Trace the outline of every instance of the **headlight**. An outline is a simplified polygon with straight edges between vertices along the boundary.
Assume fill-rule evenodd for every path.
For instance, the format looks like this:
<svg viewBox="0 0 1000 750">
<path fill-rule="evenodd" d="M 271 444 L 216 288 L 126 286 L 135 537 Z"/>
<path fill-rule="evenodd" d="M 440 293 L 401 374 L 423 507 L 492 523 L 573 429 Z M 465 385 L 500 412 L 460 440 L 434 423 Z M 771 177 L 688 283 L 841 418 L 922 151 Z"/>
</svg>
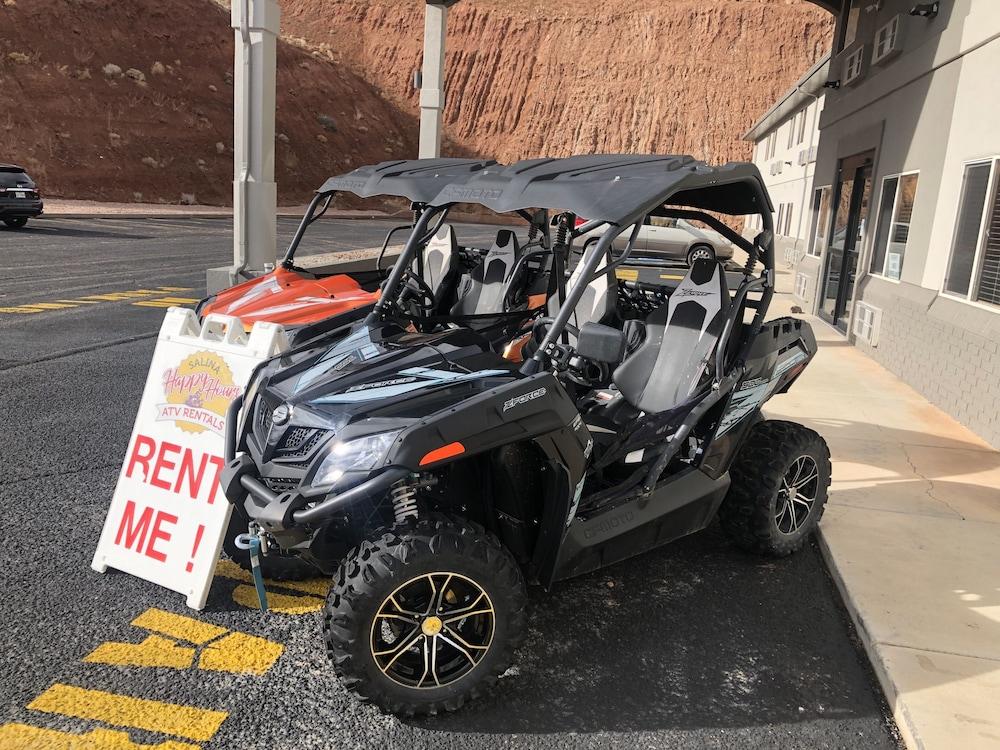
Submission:
<svg viewBox="0 0 1000 750">
<path fill-rule="evenodd" d="M 311 483 L 314 487 L 333 487 L 349 472 L 358 472 L 369 471 L 384 459 L 391 445 L 401 431 L 397 430 L 391 432 L 379 433 L 358 438 L 344 442 L 340 441 L 336 442 L 314 476 Z"/>
</svg>

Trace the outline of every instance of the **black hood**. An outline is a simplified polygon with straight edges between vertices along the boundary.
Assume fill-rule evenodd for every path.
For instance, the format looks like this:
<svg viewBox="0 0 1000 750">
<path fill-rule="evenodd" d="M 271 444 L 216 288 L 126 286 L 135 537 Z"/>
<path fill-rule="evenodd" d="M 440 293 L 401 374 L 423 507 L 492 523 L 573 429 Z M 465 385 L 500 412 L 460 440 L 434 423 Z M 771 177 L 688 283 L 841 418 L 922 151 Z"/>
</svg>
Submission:
<svg viewBox="0 0 1000 750">
<path fill-rule="evenodd" d="M 490 350 L 484 338 L 464 328 L 429 334 L 406 332 L 394 326 L 375 327 L 359 324 L 344 338 L 331 346 L 302 351 L 274 360 L 263 369 L 250 392 L 251 402 L 247 404 L 248 440 L 258 465 L 284 455 L 307 463 L 313 451 L 336 435 L 352 436 L 406 427 L 480 392 L 520 377 L 516 366 Z"/>
</svg>

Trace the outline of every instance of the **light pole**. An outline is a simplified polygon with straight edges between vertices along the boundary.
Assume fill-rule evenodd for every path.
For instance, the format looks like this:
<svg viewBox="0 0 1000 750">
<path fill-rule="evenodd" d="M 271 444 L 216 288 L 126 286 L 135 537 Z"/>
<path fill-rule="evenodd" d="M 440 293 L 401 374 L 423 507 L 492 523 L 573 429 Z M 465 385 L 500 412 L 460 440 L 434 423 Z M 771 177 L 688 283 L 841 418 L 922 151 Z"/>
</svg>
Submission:
<svg viewBox="0 0 1000 750">
<path fill-rule="evenodd" d="M 419 158 L 435 158 L 440 156 L 441 146 L 441 124 L 442 112 L 445 104 L 444 81 L 446 29 L 448 8 L 459 0 L 426 0 L 423 62 L 421 75 L 420 108 Z"/>
<path fill-rule="evenodd" d="M 207 278 L 208 292 L 212 293 L 264 272 L 266 264 L 273 264 L 276 256 L 276 233 L 277 203 L 274 167 L 276 68 L 276 44 L 280 22 L 280 10 L 275 0 L 231 0 L 231 25 L 235 32 L 234 107 L 233 256 L 233 266 L 209 269 Z"/>
</svg>

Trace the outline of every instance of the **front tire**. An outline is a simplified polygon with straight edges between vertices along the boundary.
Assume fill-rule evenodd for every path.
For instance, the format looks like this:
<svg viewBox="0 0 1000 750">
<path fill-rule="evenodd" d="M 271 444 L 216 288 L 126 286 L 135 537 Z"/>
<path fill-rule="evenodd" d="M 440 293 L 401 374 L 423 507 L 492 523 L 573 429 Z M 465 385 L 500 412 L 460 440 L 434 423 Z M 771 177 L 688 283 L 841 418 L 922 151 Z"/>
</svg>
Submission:
<svg viewBox="0 0 1000 750">
<path fill-rule="evenodd" d="M 831 480 L 830 452 L 823 438 L 817 432 L 795 423 L 776 420 L 768 420 L 755 425 L 730 469 L 731 486 L 719 511 L 720 525 L 737 546 L 747 551 L 774 557 L 786 556 L 800 549 L 817 527 L 823 513 Z"/>
<path fill-rule="evenodd" d="M 493 535 L 466 519 L 431 513 L 362 543 L 349 553 L 337 571 L 325 610 L 324 634 L 334 669 L 350 691 L 394 714 L 408 716 L 457 710 L 468 700 L 480 696 L 508 667 L 525 631 L 525 584 L 515 560 Z"/>
<path fill-rule="evenodd" d="M 23 217 L 13 218 L 5 219 L 4 222 L 9 228 L 19 229 L 24 227 L 27 223 L 28 219 Z"/>
</svg>

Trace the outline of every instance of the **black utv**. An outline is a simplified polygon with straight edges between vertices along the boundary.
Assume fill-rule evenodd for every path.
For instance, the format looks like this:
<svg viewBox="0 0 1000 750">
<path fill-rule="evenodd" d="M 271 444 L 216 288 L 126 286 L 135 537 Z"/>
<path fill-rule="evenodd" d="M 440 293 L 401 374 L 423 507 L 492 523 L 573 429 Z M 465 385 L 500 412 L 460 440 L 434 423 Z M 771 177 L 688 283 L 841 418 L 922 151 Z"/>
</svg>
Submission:
<svg viewBox="0 0 1000 750">
<path fill-rule="evenodd" d="M 772 207 L 756 167 L 738 162 L 715 168 L 687 157 L 604 155 L 532 160 L 490 168 L 442 188 L 434 199 L 418 206 L 419 216 L 372 312 L 264 363 L 230 412 L 223 488 L 272 576 L 321 572 L 334 577 L 324 616 L 325 639 L 334 668 L 351 690 L 387 710 L 405 715 L 456 709 L 506 671 L 525 626 L 525 584 L 550 587 L 560 580 L 599 568 L 703 528 L 715 518 L 740 547 L 776 557 L 798 549 L 820 520 L 830 480 L 830 454 L 820 435 L 795 423 L 763 420 L 761 404 L 789 388 L 817 351 L 809 325 L 793 318 L 765 319 L 773 291 Z M 743 268 L 701 258 L 678 271 L 639 275 L 630 264 L 637 231 L 649 215 L 698 221 L 720 233 L 748 255 Z M 469 203 L 526 220 L 526 230 L 502 229 L 491 249 L 435 243 L 453 206 Z M 760 215 L 765 229 L 751 242 L 735 232 L 715 215 Z M 343 179 L 345 190 L 373 174 L 364 168 Z M 626 231 L 631 242 L 613 254 L 612 241 Z M 526 302 L 538 288 L 545 291 L 545 305 Z M 601 227 L 605 230 L 576 248 L 573 241 Z"/>
</svg>

